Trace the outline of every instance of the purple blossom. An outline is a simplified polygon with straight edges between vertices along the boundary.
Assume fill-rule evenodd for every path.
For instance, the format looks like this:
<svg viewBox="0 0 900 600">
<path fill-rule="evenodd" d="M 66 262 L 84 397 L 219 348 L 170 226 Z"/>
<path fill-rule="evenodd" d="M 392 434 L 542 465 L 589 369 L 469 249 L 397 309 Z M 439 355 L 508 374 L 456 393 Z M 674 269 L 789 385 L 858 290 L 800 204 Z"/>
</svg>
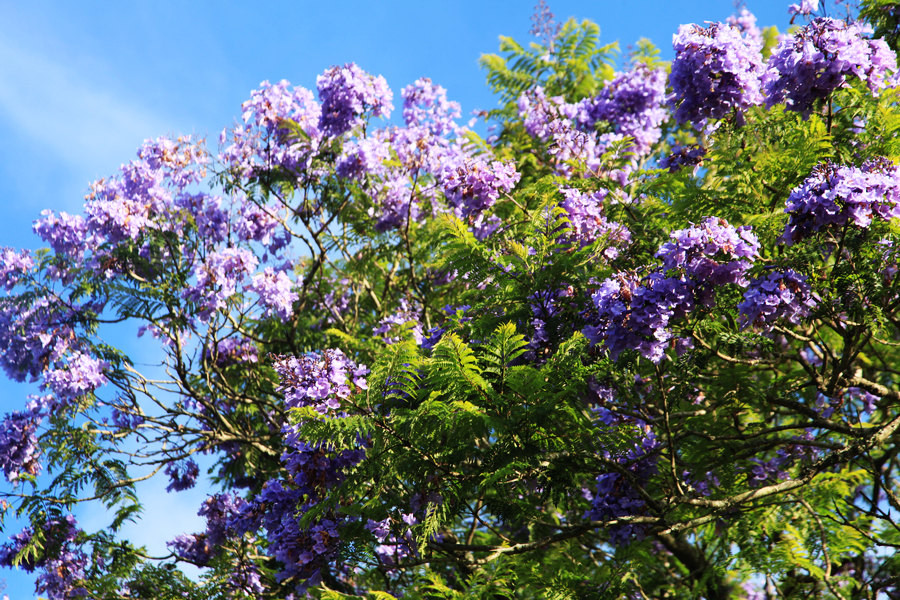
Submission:
<svg viewBox="0 0 900 600">
<path fill-rule="evenodd" d="M 79 215 L 70 215 L 65 212 L 57 214 L 49 210 L 42 210 L 43 218 L 36 220 L 33 225 L 33 230 L 44 242 L 48 243 L 57 255 L 74 258 L 80 256 L 89 248 L 93 246 L 94 240 L 88 234 L 88 227 L 84 218 Z"/>
<path fill-rule="evenodd" d="M 322 414 L 330 414 L 340 408 L 340 400 L 349 397 L 354 387 L 365 389 L 366 383 L 364 376 L 367 371 L 364 366 L 358 365 L 337 349 L 329 349 L 319 354 L 310 353 L 299 357 L 281 357 L 273 364 L 281 380 L 278 390 L 285 395 L 285 402 L 288 408 L 311 406 Z"/>
<path fill-rule="evenodd" d="M 448 203 L 461 218 L 475 217 L 494 204 L 501 194 L 511 191 L 519 180 L 520 176 L 513 164 L 496 161 L 489 162 L 481 157 L 462 157 L 458 162 L 446 164 L 438 176 Z"/>
<path fill-rule="evenodd" d="M 194 487 L 197 478 L 199 474 L 199 467 L 193 459 L 179 462 L 171 462 L 166 465 L 165 474 L 169 477 L 170 482 L 166 489 L 167 492 L 187 490 Z"/>
<path fill-rule="evenodd" d="M 656 364 L 661 361 L 673 336 L 671 328 L 675 321 L 682 318 L 694 308 L 694 290 L 691 282 L 681 277 L 666 277 L 657 271 L 641 280 L 622 274 L 604 281 L 591 297 L 596 314 L 594 323 L 585 327 L 582 332 L 594 344 L 603 343 L 615 360 L 623 350 L 635 350 Z"/>
<path fill-rule="evenodd" d="M 389 118 L 392 108 L 392 94 L 383 76 L 373 76 L 365 72 L 353 63 L 347 63 L 343 67 L 335 66 L 330 68 L 317 78 L 317 87 L 321 103 L 320 129 L 327 135 L 337 137 L 352 129 L 362 123 L 362 117 L 367 113 L 377 117 Z"/>
<path fill-rule="evenodd" d="M 841 20 L 824 17 L 819 17 L 800 29 L 791 37 L 783 39 L 770 58 L 768 64 L 769 72 L 765 86 L 766 102 L 769 107 L 784 101 L 788 110 L 798 111 L 808 118 L 815 101 L 826 98 L 836 89 L 847 86 L 850 77 L 854 77 L 866 83 L 870 91 L 877 92 L 889 84 L 890 74 L 896 72 L 896 56 L 883 40 L 870 40 L 863 37 L 867 32 L 863 24 L 856 22 L 849 24 Z"/>
<path fill-rule="evenodd" d="M 634 151 L 639 156 L 647 155 L 661 136 L 660 126 L 669 117 L 665 108 L 666 94 L 666 75 L 663 69 L 652 70 L 644 64 L 638 64 L 630 71 L 618 74 L 606 85 L 596 97 L 586 99 L 578 104 L 578 119 L 580 126 L 591 130 L 600 121 L 610 124 L 613 133 L 634 138 Z"/>
<path fill-rule="evenodd" d="M 34 380 L 51 364 L 62 359 L 69 351 L 77 347 L 76 334 L 73 325 L 79 318 L 79 309 L 52 302 L 46 298 L 37 298 L 27 305 L 11 302 L 0 304 L 0 362 L 8 377 L 17 381 Z"/>
<path fill-rule="evenodd" d="M 774 271 L 761 278 L 754 279 L 744 293 L 743 302 L 738 306 L 742 327 L 752 326 L 767 329 L 780 320 L 795 324 L 799 323 L 801 319 L 807 317 L 817 304 L 816 299 L 806 282 L 806 278 L 790 269 L 782 271 Z"/>
<path fill-rule="evenodd" d="M 417 344 L 422 345 L 424 338 L 422 325 L 419 321 L 418 311 L 405 299 L 401 299 L 399 306 L 391 313 L 382 318 L 372 332 L 376 336 L 380 337 L 386 344 L 392 344 L 401 340 L 398 334 L 411 336 Z"/>
<path fill-rule="evenodd" d="M 301 87 L 291 87 L 289 81 L 283 80 L 275 84 L 263 80 L 260 86 L 242 106 L 242 123 L 230 131 L 224 130 L 220 137 L 220 160 L 245 178 L 255 177 L 273 168 L 283 168 L 296 175 L 307 174 L 308 168 L 317 151 L 322 135 L 319 127 L 321 108 L 310 91 Z"/>
<path fill-rule="evenodd" d="M 204 349 L 204 358 L 211 361 L 218 367 L 222 368 L 233 365 L 238 365 L 258 362 L 258 351 L 256 345 L 252 340 L 241 337 L 231 337 L 217 341 L 214 346 L 210 347 Z"/>
<path fill-rule="evenodd" d="M 874 219 L 888 221 L 900 215 L 900 170 L 886 158 L 866 162 L 861 168 L 826 163 L 817 165 L 807 179 L 792 191 L 786 203 L 785 212 L 791 216 L 781 239 L 787 244 L 791 245 L 824 229 L 844 226 L 848 222 L 860 228 L 867 228 Z"/>
<path fill-rule="evenodd" d="M 260 303 L 265 309 L 265 316 L 275 316 L 286 321 L 293 313 L 293 303 L 299 299 L 298 294 L 292 291 L 293 283 L 283 271 L 276 271 L 271 267 L 267 267 L 263 272 L 255 275 L 248 289 L 258 294 Z"/>
<path fill-rule="evenodd" d="M 459 102 L 447 101 L 446 90 L 442 86 L 434 84 L 429 78 L 420 78 L 410 85 L 404 88 L 401 93 L 404 101 L 403 108 L 403 117 L 407 126 L 424 127 L 434 136 L 439 136 L 458 133 L 460 128 L 455 121 L 461 117 L 461 108 Z"/>
<path fill-rule="evenodd" d="M 757 25 L 757 17 L 744 6 L 739 14 L 729 16 L 726 20 L 726 24 L 735 28 L 740 32 L 749 46 L 757 48 L 761 53 L 764 42 L 762 30 Z"/>
<path fill-rule="evenodd" d="M 643 421 L 598 407 L 600 415 L 598 421 L 604 429 L 619 428 L 631 428 L 633 432 L 633 442 L 627 449 L 605 450 L 602 454 L 604 459 L 617 462 L 631 477 L 626 477 L 618 471 L 603 472 L 598 475 L 593 490 L 585 490 L 585 496 L 591 503 L 591 508 L 585 513 L 585 518 L 598 521 L 608 521 L 643 514 L 646 510 L 646 502 L 636 487 L 645 484 L 657 471 L 657 450 L 660 444 L 651 428 Z M 618 524 L 609 528 L 610 542 L 616 545 L 623 545 L 636 538 L 641 539 L 645 534 L 645 525 Z"/>
<path fill-rule="evenodd" d="M 567 213 L 569 221 L 569 229 L 564 236 L 583 246 L 602 238 L 608 243 L 603 255 L 608 259 L 614 259 L 618 254 L 618 249 L 628 245 L 631 241 L 631 234 L 625 226 L 618 223 L 607 220 L 603 214 L 605 205 L 609 197 L 609 191 L 602 189 L 588 194 L 572 188 L 561 187 L 560 191 L 565 199 L 559 204 Z"/>
<path fill-rule="evenodd" d="M 81 584 L 85 577 L 85 572 L 88 562 L 88 557 L 84 551 L 75 545 L 81 532 L 73 516 L 69 515 L 63 519 L 49 521 L 43 525 L 42 549 L 38 551 L 38 556 L 20 561 L 19 565 L 30 573 L 40 569 L 40 573 L 35 580 L 35 592 L 51 600 L 66 600 L 86 596 L 87 592 Z M 0 547 L 0 565 L 13 568 L 17 559 L 35 535 L 34 529 L 29 527 L 11 537 L 11 541 Z"/>
<path fill-rule="evenodd" d="M 10 248 L 0 248 L 0 287 L 5 287 L 8 292 L 12 290 L 18 283 L 34 266 L 34 262 L 28 250 L 17 251 Z"/>
<path fill-rule="evenodd" d="M 0 424 L 0 467 L 3 471 L 6 478 L 10 483 L 17 483 L 22 475 L 37 475 L 41 470 L 40 457 L 40 450 L 37 437 L 37 429 L 41 422 L 44 415 L 37 403 L 31 402 L 27 411 L 8 413 Z"/>
<path fill-rule="evenodd" d="M 760 80 L 764 70 L 759 47 L 743 38 L 739 29 L 722 23 L 714 23 L 705 28 L 695 24 L 682 25 L 673 39 L 673 46 L 676 53 L 669 80 L 673 93 L 669 100 L 679 123 L 691 123 L 701 127 L 710 119 L 720 119 L 736 111 L 738 117 L 751 106 L 761 103 Z"/>
<path fill-rule="evenodd" d="M 819 0 L 801 0 L 800 4 L 791 4 L 788 8 L 788 13 L 793 16 L 800 15 L 807 16 L 818 11 L 819 9 Z"/>
<path fill-rule="evenodd" d="M 81 352 L 76 352 L 68 357 L 65 365 L 47 372 L 44 376 L 44 387 L 52 391 L 58 401 L 62 404 L 66 404 L 93 391 L 107 382 L 105 371 L 111 366 L 106 361 L 92 357 Z"/>
<path fill-rule="evenodd" d="M 670 241 L 662 245 L 656 255 L 663 261 L 664 270 L 679 270 L 699 285 L 706 286 L 718 286 L 734 283 L 744 286 L 748 285 L 744 275 L 759 252 L 759 241 L 749 226 L 735 228 L 722 218 L 710 217 L 698 225 L 675 231 L 670 234 Z"/>
<path fill-rule="evenodd" d="M 219 251 L 214 251 L 207 255 L 204 261 L 194 268 L 197 283 L 182 292 L 183 297 L 199 304 L 198 316 L 203 320 L 208 320 L 215 311 L 226 308 L 228 299 L 236 294 L 238 285 L 255 270 L 258 264 L 258 258 L 248 249 L 230 247 Z"/>
</svg>

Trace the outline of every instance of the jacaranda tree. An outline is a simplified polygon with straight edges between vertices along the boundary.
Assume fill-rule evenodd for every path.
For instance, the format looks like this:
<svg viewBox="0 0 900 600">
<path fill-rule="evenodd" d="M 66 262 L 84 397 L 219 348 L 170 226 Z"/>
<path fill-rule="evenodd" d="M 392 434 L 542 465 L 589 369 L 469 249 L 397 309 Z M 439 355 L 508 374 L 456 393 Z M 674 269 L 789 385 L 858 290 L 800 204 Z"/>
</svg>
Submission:
<svg viewBox="0 0 900 600">
<path fill-rule="evenodd" d="M 148 140 L 117 174 L 92 184 L 81 215 L 45 211 L 33 227 L 47 249 L 34 252 L 3 249 L 0 267 L 0 362 L 8 378 L 35 383 L 41 391 L 0 420 L 1 508 L 31 523 L 0 546 L 0 563 L 35 572 L 38 595 L 57 598 L 660 598 L 887 598 L 900 596 L 900 380 L 900 95 L 895 52 L 862 21 L 819 16 L 818 2 L 803 0 L 788 33 L 762 32 L 746 9 L 726 23 L 684 24 L 674 35 L 675 60 L 665 64 L 646 40 L 622 57 L 590 21 L 557 24 L 542 3 L 530 45 L 501 37 L 501 53 L 481 58 L 499 107 L 485 115 L 492 136 L 482 140 L 437 83 L 420 78 L 394 98 L 386 81 L 351 64 L 329 68 L 317 79 L 317 93 L 282 82 L 261 84 L 214 148 L 190 137 Z M 170 540 L 168 556 L 152 556 L 120 535 L 123 525 L 141 517 L 137 481 L 165 477 L 173 495 L 196 484 L 202 466 L 209 469 L 210 497 L 197 509 L 206 527 Z M 148 367 L 105 341 L 117 326 L 137 329 L 160 362 Z M 88 532 L 72 516 L 79 503 L 97 503 L 110 511 L 107 528 Z M 863 7 L 884 30 L 894 8 L 874 0 Z M 201 566 L 200 577 L 183 575 L 182 562 Z"/>
</svg>

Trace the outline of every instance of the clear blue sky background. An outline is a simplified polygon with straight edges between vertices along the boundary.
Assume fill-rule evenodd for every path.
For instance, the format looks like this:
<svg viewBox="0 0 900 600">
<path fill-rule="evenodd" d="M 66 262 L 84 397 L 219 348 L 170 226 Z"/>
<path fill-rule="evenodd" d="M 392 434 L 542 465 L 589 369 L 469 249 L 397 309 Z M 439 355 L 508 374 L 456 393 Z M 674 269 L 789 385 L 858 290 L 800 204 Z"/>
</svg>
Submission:
<svg viewBox="0 0 900 600">
<path fill-rule="evenodd" d="M 384 75 L 397 97 L 402 87 L 425 75 L 447 88 L 449 97 L 462 103 L 464 113 L 495 106 L 476 61 L 482 53 L 497 51 L 499 34 L 527 40 L 534 0 L 395 1 L 315 0 L 237 2 L 149 0 L 132 2 L 0 0 L 0 246 L 38 247 L 30 225 L 44 207 L 78 213 L 89 182 L 114 173 L 145 138 L 188 133 L 214 140 L 240 115 L 240 105 L 260 81 L 284 79 L 314 90 L 316 76 L 329 66 L 352 61 L 371 73 Z M 590 18 L 601 25 L 603 43 L 619 40 L 624 48 L 641 37 L 649 37 L 671 59 L 671 38 L 680 23 L 723 20 L 735 11 L 732 0 L 551 0 L 550 6 L 559 20 Z M 204 496 L 203 489 L 167 496 L 163 485 L 142 487 L 146 520 L 132 535 L 156 552 L 164 552 L 164 542 L 180 532 L 201 530 L 195 514 Z M 787 3 L 779 0 L 748 0 L 748 7 L 758 16 L 760 25 L 788 26 Z M 32 579 L 24 573 L 0 570 L 11 600 L 34 597 Z M 3 381 L 0 374 L 0 415 L 21 407 L 30 388 Z M 84 509 L 77 514 L 83 527 L 102 524 L 104 515 Z M 7 520 L 3 537 L 18 530 L 18 524 Z"/>
</svg>

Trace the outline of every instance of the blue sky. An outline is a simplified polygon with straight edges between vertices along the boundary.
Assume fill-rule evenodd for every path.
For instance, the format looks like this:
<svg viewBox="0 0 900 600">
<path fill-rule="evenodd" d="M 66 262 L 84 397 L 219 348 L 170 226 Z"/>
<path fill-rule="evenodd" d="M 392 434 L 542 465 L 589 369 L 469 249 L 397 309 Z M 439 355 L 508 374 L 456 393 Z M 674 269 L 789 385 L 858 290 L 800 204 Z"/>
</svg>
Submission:
<svg viewBox="0 0 900 600">
<path fill-rule="evenodd" d="M 38 247 L 30 225 L 44 207 L 78 213 L 89 182 L 114 173 L 120 164 L 131 159 L 143 138 L 191 133 L 215 141 L 223 127 L 233 124 L 243 102 L 260 81 L 286 79 L 314 90 L 316 76 L 330 65 L 354 61 L 371 73 L 384 75 L 395 92 L 423 75 L 446 87 L 450 98 L 461 102 L 464 113 L 495 106 L 476 61 L 482 53 L 496 52 L 499 34 L 527 40 L 534 0 L 466 1 L 264 1 L 251 2 L 151 0 L 130 2 L 0 1 L 0 246 Z M 672 58 L 671 37 L 681 23 L 723 20 L 735 11 L 732 0 L 552 0 L 549 5 L 558 18 L 590 18 L 601 25 L 603 43 L 619 40 L 624 48 L 645 36 L 661 47 L 664 58 Z M 161 486 L 145 486 L 146 522 L 132 533 L 158 553 L 177 532 L 200 530 L 194 515 L 204 495 L 202 490 L 167 496 Z M 787 3 L 776 0 L 748 0 L 748 5 L 762 24 L 787 28 Z M 34 597 L 31 578 L 20 572 L 0 572 L 11 600 Z M 29 388 L 0 380 L 0 414 L 22 407 Z M 103 520 L 100 514 L 83 511 L 78 516 L 84 526 Z M 7 533 L 18 531 L 14 524 L 6 522 Z"/>
</svg>

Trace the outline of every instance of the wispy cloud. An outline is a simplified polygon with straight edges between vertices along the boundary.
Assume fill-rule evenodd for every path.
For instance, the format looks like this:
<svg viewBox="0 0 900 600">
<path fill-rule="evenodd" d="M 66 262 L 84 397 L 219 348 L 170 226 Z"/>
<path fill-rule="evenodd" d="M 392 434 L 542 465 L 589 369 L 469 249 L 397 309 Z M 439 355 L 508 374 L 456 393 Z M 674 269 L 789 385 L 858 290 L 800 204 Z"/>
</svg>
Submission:
<svg viewBox="0 0 900 600">
<path fill-rule="evenodd" d="M 40 144 L 57 159 L 76 169 L 94 170 L 98 165 L 105 165 L 106 170 L 133 155 L 135 147 L 146 137 L 169 130 L 172 125 L 150 110 L 103 88 L 101 82 L 92 79 L 92 74 L 58 56 L 47 56 L 35 48 L 0 37 L 0 118 L 15 130 Z"/>
</svg>

